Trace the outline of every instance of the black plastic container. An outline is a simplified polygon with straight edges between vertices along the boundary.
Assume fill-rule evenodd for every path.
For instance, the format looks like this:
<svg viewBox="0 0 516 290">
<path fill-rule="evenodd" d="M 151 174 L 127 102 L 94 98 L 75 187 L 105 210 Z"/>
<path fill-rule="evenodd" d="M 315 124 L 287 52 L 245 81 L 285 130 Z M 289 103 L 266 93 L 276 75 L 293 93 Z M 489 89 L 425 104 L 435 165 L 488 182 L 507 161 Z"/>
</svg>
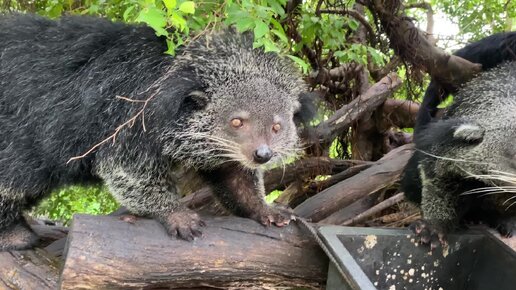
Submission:
<svg viewBox="0 0 516 290">
<path fill-rule="evenodd" d="M 428 247 L 418 244 L 410 231 L 402 229 L 387 229 L 332 226 L 323 226 L 319 230 L 325 242 L 333 253 L 345 274 L 345 279 L 339 274 L 334 265 L 330 264 L 326 290 L 367 289 L 386 289 L 390 290 L 409 289 L 417 289 L 452 290 L 461 289 L 474 290 L 479 289 L 511 290 L 516 289 L 516 252 L 488 232 L 481 230 L 473 230 L 448 237 L 449 243 L 448 249 L 438 248 L 431 252 Z"/>
</svg>

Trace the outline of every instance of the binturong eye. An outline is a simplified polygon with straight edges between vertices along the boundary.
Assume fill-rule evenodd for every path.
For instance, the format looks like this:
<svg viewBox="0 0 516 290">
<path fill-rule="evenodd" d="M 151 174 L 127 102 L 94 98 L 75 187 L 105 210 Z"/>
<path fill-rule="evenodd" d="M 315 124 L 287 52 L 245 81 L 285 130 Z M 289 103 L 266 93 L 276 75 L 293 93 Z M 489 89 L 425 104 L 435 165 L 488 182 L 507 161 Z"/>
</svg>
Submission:
<svg viewBox="0 0 516 290">
<path fill-rule="evenodd" d="M 243 126 L 243 121 L 241 120 L 243 119 L 235 118 L 231 120 L 231 126 L 235 128 L 239 128 Z"/>
<path fill-rule="evenodd" d="M 281 125 L 278 123 L 277 123 L 272 126 L 272 130 L 274 133 L 278 133 L 281 128 Z"/>
</svg>

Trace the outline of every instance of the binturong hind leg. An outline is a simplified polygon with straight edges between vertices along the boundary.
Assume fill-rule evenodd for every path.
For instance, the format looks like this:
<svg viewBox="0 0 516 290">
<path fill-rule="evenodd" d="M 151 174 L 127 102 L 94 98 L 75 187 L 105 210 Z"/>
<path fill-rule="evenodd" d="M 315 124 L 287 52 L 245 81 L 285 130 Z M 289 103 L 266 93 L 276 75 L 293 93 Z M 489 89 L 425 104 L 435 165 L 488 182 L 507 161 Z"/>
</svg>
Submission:
<svg viewBox="0 0 516 290">
<path fill-rule="evenodd" d="M 15 195 L 8 191 L 0 191 L 0 251 L 17 250 L 21 250 L 30 248 L 34 246 L 38 240 L 37 236 L 30 228 L 21 213 L 23 206 L 23 200 L 21 195 Z"/>
</svg>

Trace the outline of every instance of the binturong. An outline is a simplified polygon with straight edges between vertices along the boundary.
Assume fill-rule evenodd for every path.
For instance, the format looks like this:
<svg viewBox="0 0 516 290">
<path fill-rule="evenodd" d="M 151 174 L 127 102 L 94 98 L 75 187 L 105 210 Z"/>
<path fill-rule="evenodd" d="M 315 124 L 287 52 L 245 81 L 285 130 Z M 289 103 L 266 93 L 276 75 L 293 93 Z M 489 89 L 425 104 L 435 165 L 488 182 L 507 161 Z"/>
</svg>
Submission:
<svg viewBox="0 0 516 290">
<path fill-rule="evenodd" d="M 405 172 L 402 188 L 406 193 L 408 199 L 420 203 L 424 219 L 412 225 L 421 242 L 430 244 L 432 248 L 446 243 L 446 234 L 462 227 L 468 222 L 482 222 L 498 229 L 502 235 L 511 236 L 516 230 L 516 62 L 509 62 L 482 73 L 461 88 L 455 97 L 454 102 L 444 115 L 442 120 L 431 122 L 416 134 L 416 151 L 407 168 L 418 169 L 417 180 L 410 179 L 416 174 Z M 421 182 L 422 186 L 421 195 L 410 190 L 416 188 L 410 184 Z"/>
<path fill-rule="evenodd" d="M 180 196 L 204 184 L 210 185 L 221 204 L 234 214 L 253 219 L 265 225 L 285 226 L 293 217 L 290 210 L 268 205 L 264 202 L 263 166 L 281 162 L 298 151 L 298 140 L 294 118 L 301 115 L 305 85 L 292 63 L 273 53 L 266 53 L 252 47 L 253 37 L 226 30 L 199 37 L 177 52 L 175 57 L 164 54 L 167 40 L 156 36 L 153 30 L 145 26 L 115 23 L 99 18 L 71 16 L 54 21 L 32 15 L 0 15 L 0 250 L 23 249 L 33 247 L 37 239 L 22 216 L 23 210 L 29 209 L 54 190 L 72 184 L 105 184 L 116 199 L 134 214 L 153 218 L 160 222 L 170 235 L 189 240 L 201 235 L 203 223 L 198 214 L 178 203 Z M 126 123 L 107 144 L 95 145 L 109 137 L 117 127 Z"/>
</svg>

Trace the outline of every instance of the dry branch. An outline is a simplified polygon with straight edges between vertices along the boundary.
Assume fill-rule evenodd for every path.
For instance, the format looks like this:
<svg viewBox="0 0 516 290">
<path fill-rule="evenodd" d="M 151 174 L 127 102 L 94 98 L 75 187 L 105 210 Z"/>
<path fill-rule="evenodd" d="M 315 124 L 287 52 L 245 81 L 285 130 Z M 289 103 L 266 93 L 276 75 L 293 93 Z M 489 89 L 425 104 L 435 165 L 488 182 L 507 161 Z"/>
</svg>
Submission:
<svg viewBox="0 0 516 290">
<path fill-rule="evenodd" d="M 383 124 L 382 128 L 386 130 L 394 126 L 401 128 L 412 128 L 414 127 L 417 115 L 420 105 L 417 103 L 412 101 L 392 99 L 387 99 L 384 103 L 381 109 L 381 113 L 383 116 Z"/>
<path fill-rule="evenodd" d="M 342 223 L 342 225 L 347 226 L 348 226 L 361 222 L 366 219 L 394 205 L 399 202 L 400 202 L 404 199 L 404 195 L 403 193 L 399 193 L 383 201 L 363 212 L 359 214 L 355 217 L 347 220 Z"/>
<path fill-rule="evenodd" d="M 285 187 L 294 181 L 304 178 L 312 178 L 321 175 L 332 175 L 343 171 L 353 166 L 368 163 L 360 160 L 348 160 L 334 159 L 326 157 L 311 157 L 313 158 L 301 159 L 284 167 L 280 167 L 267 171 L 264 176 L 266 193 L 269 192 L 280 187 Z"/>
<path fill-rule="evenodd" d="M 405 6 L 406 9 L 418 8 L 425 9 L 427 14 L 426 16 L 427 18 L 427 25 L 426 32 L 428 36 L 433 38 L 433 32 L 434 22 L 433 15 L 434 13 L 431 4 L 426 2 L 423 2 L 419 3 L 414 3 L 406 5 Z M 431 39 L 431 40 L 435 45 L 435 39 Z"/>
<path fill-rule="evenodd" d="M 159 93 L 159 89 L 156 89 L 156 91 L 150 95 L 147 99 L 143 100 L 137 100 L 124 97 L 120 96 L 116 96 L 116 98 L 127 101 L 133 103 L 142 103 L 141 109 L 134 115 L 126 121 L 118 126 L 116 128 L 113 133 L 98 143 L 94 145 L 84 153 L 80 155 L 72 157 L 67 161 L 67 164 L 71 162 L 85 157 L 98 148 L 106 143 L 110 142 L 115 143 L 117 136 L 121 130 L 127 127 L 132 127 L 135 123 L 138 118 L 141 117 L 142 126 L 144 131 L 146 131 L 145 122 L 145 110 L 149 102 Z"/>
<path fill-rule="evenodd" d="M 390 41 L 391 46 L 400 57 L 417 67 L 424 67 L 429 74 L 441 83 L 456 86 L 465 82 L 470 79 L 481 70 L 481 66 L 470 62 L 457 56 L 451 55 L 439 48 L 434 46 L 432 42 L 413 24 L 409 18 L 402 14 L 403 11 L 400 0 L 367 0 L 369 9 L 377 16 Z"/>
<path fill-rule="evenodd" d="M 388 187 L 397 181 L 406 163 L 413 152 L 413 146 L 410 144 L 398 148 L 390 152 L 376 163 L 378 164 L 371 167 L 350 178 L 343 181 L 331 187 L 308 199 L 295 208 L 295 212 L 302 217 L 309 218 L 314 222 L 320 221 L 338 210 L 347 206 L 359 199 L 363 197 Z"/>
<path fill-rule="evenodd" d="M 369 168 L 375 164 L 374 162 L 368 162 L 366 163 L 360 164 L 349 168 L 344 171 L 337 173 L 326 179 L 318 182 L 313 182 L 310 187 L 316 188 L 319 191 L 323 190 L 332 186 L 342 181 L 355 175 L 368 168 Z"/>
<path fill-rule="evenodd" d="M 374 193 L 367 195 L 361 198 L 349 205 L 339 210 L 323 220 L 319 221 L 319 223 L 326 224 L 340 225 L 345 221 L 349 219 L 353 218 L 362 213 L 366 211 L 376 204 L 382 192 L 379 191 Z"/>
<path fill-rule="evenodd" d="M 61 289 L 121 289 L 164 288 L 168 289 L 206 287 L 229 289 L 277 289 L 281 287 L 304 287 L 312 289 L 320 289 L 326 278 L 328 259 L 309 235 L 294 224 L 281 228 L 272 227 L 266 228 L 251 220 L 234 217 L 204 219 L 208 225 L 204 229 L 202 238 L 189 242 L 171 238 L 156 221 L 145 219 L 138 219 L 135 224 L 126 223 L 115 217 L 75 215 L 67 246 L 67 256 L 61 278 Z"/>
<path fill-rule="evenodd" d="M 351 124 L 359 119 L 366 114 L 371 112 L 381 105 L 393 91 L 401 85 L 401 81 L 395 73 L 390 73 L 385 77 L 366 91 L 366 93 L 356 98 L 351 102 L 338 110 L 327 120 L 318 125 L 315 129 L 320 142 L 329 142 L 336 136 L 347 129 Z"/>
</svg>

